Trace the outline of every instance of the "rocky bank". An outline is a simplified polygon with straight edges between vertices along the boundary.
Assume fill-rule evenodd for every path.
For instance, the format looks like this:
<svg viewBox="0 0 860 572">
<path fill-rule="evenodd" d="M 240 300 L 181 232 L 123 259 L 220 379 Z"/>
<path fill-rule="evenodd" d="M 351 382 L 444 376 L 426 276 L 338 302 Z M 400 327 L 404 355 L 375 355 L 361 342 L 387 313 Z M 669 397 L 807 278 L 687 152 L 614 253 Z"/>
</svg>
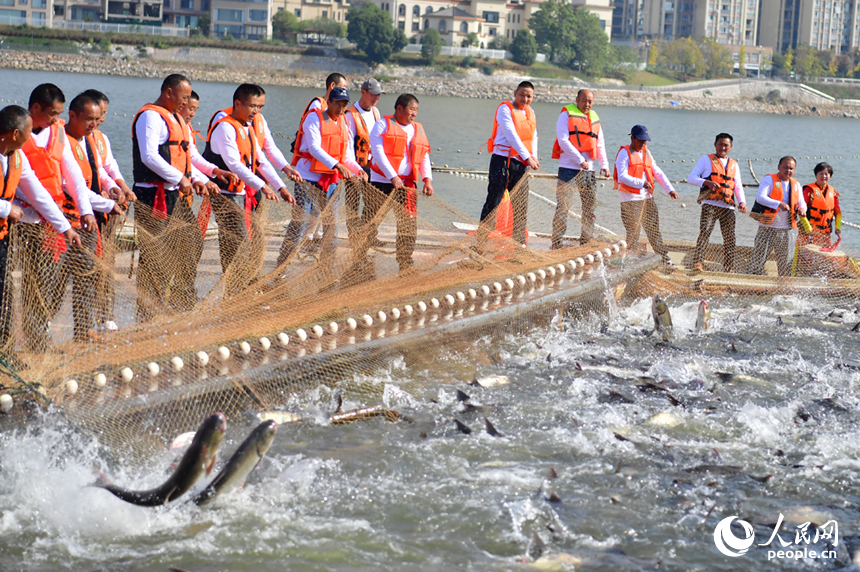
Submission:
<svg viewBox="0 0 860 572">
<path fill-rule="evenodd" d="M 267 85 L 320 88 L 329 70 L 315 72 L 265 69 L 257 68 L 252 71 L 211 65 L 162 61 L 147 57 L 107 56 L 95 53 L 86 55 L 39 53 L 8 50 L 0 50 L 0 67 L 5 68 L 151 78 L 160 78 L 170 73 L 181 73 L 193 80 L 232 83 L 252 82 Z M 601 106 L 614 106 L 664 108 L 679 107 L 683 109 L 710 111 L 725 111 L 729 100 L 732 112 L 813 115 L 860 118 L 860 109 L 831 105 L 812 106 L 786 102 L 774 104 L 751 99 L 679 96 L 670 98 L 665 94 L 615 86 L 611 89 L 592 88 Z M 477 98 L 500 100 L 510 97 L 521 77 L 508 73 L 488 77 L 473 69 L 466 74 L 421 73 L 415 70 L 388 68 L 381 71 L 385 74 L 385 88 L 388 93 L 409 93 L 450 97 Z M 580 85 L 552 85 L 550 80 L 536 80 L 538 100 L 559 103 L 573 102 Z M 363 75 L 349 78 L 357 85 L 364 80 Z"/>
</svg>

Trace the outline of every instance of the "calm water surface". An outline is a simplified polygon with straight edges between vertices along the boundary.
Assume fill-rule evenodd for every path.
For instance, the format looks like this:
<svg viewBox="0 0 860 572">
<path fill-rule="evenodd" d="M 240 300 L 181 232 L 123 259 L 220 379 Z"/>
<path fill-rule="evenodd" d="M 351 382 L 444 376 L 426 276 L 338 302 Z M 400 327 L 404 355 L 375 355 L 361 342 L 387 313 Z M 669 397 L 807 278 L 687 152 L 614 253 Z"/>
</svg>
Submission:
<svg viewBox="0 0 860 572">
<path fill-rule="evenodd" d="M 282 426 L 271 451 L 243 489 L 205 510 L 186 504 L 155 510 L 130 506 L 88 485 L 96 467 L 134 488 L 148 488 L 162 480 L 170 455 L 130 467 L 54 415 L 34 429 L 0 432 L 0 570 L 164 570 L 173 565 L 193 572 L 221 570 L 529 570 L 517 560 L 543 542 L 545 554 L 595 570 L 826 570 L 848 567 L 858 545 L 860 456 L 858 335 L 849 330 L 860 318 L 854 301 L 812 301 L 790 297 L 755 305 L 740 299 L 713 300 L 715 323 L 706 335 L 692 335 L 696 303 L 669 300 L 677 334 L 669 344 L 650 334 L 650 300 L 639 300 L 613 316 L 589 315 L 519 335 L 502 332 L 417 368 L 400 359 L 368 377 L 385 388 L 384 403 L 414 416 L 416 424 L 375 422 L 333 427 L 324 421 L 331 397 L 325 388 L 295 397 L 283 406 L 318 421 L 299 427 Z M 736 158 L 800 155 L 799 171 L 810 174 L 814 156 L 832 156 L 846 219 L 860 221 L 852 182 L 857 180 L 855 122 L 848 120 L 598 107 L 611 150 L 623 143 L 632 123 L 646 123 L 654 139 L 653 152 L 673 180 L 682 178 L 720 130 L 734 134 Z M 4 99 L 25 100 L 34 84 L 50 80 L 62 87 L 69 98 L 87 87 L 99 87 L 112 98 L 111 117 L 105 125 L 123 169 L 130 174 L 129 130 L 132 113 L 157 95 L 159 81 L 3 70 Z M 780 512 L 795 521 L 783 523 L 781 538 L 793 541 L 797 525 L 809 519 L 838 521 L 840 540 L 832 560 L 767 561 L 767 548 L 754 546 L 743 558 L 725 558 L 714 547 L 713 532 L 718 521 L 735 514 L 753 524 L 757 543 L 766 543 Z M 495 102 L 422 97 L 419 115 L 435 148 L 434 163 L 483 169 L 488 157 L 476 153 L 488 134 Z M 266 116 L 275 133 L 294 134 L 300 110 L 315 91 L 274 87 L 268 90 Z M 440 175 L 435 183 L 442 199 L 477 215 L 486 183 Z M 234 86 L 196 83 L 202 99 L 201 122 L 228 103 Z M 557 106 L 537 103 L 545 170 L 555 169 L 549 155 Z M 480 414 L 464 412 L 454 393 L 456 387 L 496 409 Z M 245 419 L 231 419 L 224 451 L 229 453 L 251 428 Z M 476 375 L 507 375 L 509 384 L 487 389 L 464 385 Z M 662 382 L 668 392 L 635 390 L 643 377 Z M 397 388 L 405 384 L 427 387 L 423 393 L 410 396 Z M 453 415 L 475 430 L 467 436 L 454 429 Z M 485 415 L 502 434 L 494 438 L 482 430 Z M 384 96 L 380 108 L 389 112 L 395 96 Z M 719 371 L 750 376 L 726 380 Z M 610 190 L 600 201 L 614 206 Z M 843 325 L 820 325 L 826 317 Z M 694 188 L 678 188 L 692 198 Z"/>
</svg>

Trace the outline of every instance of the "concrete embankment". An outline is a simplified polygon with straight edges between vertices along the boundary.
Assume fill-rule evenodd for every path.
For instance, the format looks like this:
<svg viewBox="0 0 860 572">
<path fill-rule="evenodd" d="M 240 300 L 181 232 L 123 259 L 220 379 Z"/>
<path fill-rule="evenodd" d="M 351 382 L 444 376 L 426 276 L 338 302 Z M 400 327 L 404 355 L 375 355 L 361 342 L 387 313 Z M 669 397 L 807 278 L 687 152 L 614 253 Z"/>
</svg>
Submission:
<svg viewBox="0 0 860 572">
<path fill-rule="evenodd" d="M 346 73 L 356 86 L 370 73 L 363 63 L 335 56 L 258 53 L 206 48 L 176 48 L 157 50 L 149 49 L 146 57 L 139 57 L 138 51 L 120 50 L 109 56 L 94 53 L 85 55 L 41 53 L 7 50 L 0 50 L 0 67 L 6 68 L 150 78 L 162 77 L 169 73 L 183 73 L 193 80 L 232 83 L 252 82 L 264 85 L 321 88 L 326 75 L 335 70 Z M 648 91 L 635 86 L 591 87 L 602 106 L 665 108 L 678 107 L 683 109 L 780 114 L 819 115 L 860 118 L 860 108 L 836 105 L 797 85 L 766 81 L 754 82 L 734 81 L 669 86 L 659 91 Z M 474 69 L 465 74 L 449 74 L 404 68 L 388 68 L 374 72 L 385 75 L 386 92 L 500 100 L 509 98 L 522 77 L 509 72 L 488 77 Z M 583 84 L 535 78 L 538 100 L 560 103 L 571 103 Z M 754 99 L 778 92 L 778 104 Z"/>
</svg>

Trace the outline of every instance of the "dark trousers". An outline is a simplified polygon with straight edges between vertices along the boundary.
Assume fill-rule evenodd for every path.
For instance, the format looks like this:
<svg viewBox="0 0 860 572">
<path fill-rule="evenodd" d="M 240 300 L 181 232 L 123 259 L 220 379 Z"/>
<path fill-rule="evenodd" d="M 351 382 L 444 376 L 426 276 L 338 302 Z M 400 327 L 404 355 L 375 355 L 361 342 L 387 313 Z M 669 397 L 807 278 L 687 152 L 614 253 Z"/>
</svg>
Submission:
<svg viewBox="0 0 860 572">
<path fill-rule="evenodd" d="M 664 260 L 668 260 L 668 251 L 663 243 L 659 227 L 659 218 L 657 208 L 653 198 L 643 200 L 621 202 L 621 218 L 626 231 L 626 238 L 629 249 L 638 249 L 640 229 L 643 228 L 654 252 L 662 256 Z"/>
<path fill-rule="evenodd" d="M 718 220 L 724 247 L 724 271 L 730 272 L 734 270 L 735 236 L 735 223 L 736 219 L 734 210 L 707 204 L 702 204 L 698 238 L 692 261 L 693 266 L 702 261 L 709 239 Z"/>
<path fill-rule="evenodd" d="M 576 190 L 580 193 L 582 205 L 582 211 L 580 244 L 584 244 L 593 239 L 595 220 L 596 195 L 595 188 L 595 175 L 593 171 L 583 171 L 575 169 L 559 168 L 558 173 L 558 181 L 556 190 L 557 204 L 552 225 L 552 247 L 557 248 L 562 247 L 563 237 L 567 228 L 567 222 L 572 196 Z"/>
<path fill-rule="evenodd" d="M 78 229 L 81 240 L 81 246 L 69 246 L 65 252 L 61 254 L 56 271 L 48 288 L 47 297 L 48 316 L 55 317 L 62 306 L 68 282 L 72 280 L 72 311 L 74 324 L 73 337 L 76 342 L 85 342 L 89 340 L 89 332 L 95 328 L 94 318 L 97 262 L 95 255 L 98 237 L 97 232 Z"/>
<path fill-rule="evenodd" d="M 354 244 L 356 240 L 357 234 L 362 225 L 361 218 L 361 209 L 362 191 L 363 185 L 360 179 L 352 178 L 345 181 L 344 186 L 344 201 L 347 231 L 350 243 Z M 363 169 L 368 176 L 368 181 L 370 174 L 370 167 L 364 167 Z"/>
<path fill-rule="evenodd" d="M 0 350 L 7 354 L 14 350 L 14 343 L 12 339 L 12 328 L 13 314 L 12 310 L 13 298 L 13 289 L 6 286 L 11 286 L 11 273 L 10 271 L 7 279 L 8 260 L 10 237 L 8 233 L 4 238 L 0 239 Z"/>
<path fill-rule="evenodd" d="M 759 226 L 754 243 L 754 247 L 749 270 L 750 274 L 759 275 L 763 274 L 765 263 L 771 251 L 775 251 L 775 255 L 779 276 L 790 276 L 789 248 L 790 229 L 779 229 L 763 226 Z"/>
<path fill-rule="evenodd" d="M 170 310 L 184 311 L 193 307 L 198 300 L 195 285 L 197 266 L 202 255 L 203 241 L 196 219 L 188 202 L 178 191 L 165 191 L 167 219 L 163 218 L 152 212 L 157 189 L 135 185 L 134 190 L 138 200 L 135 204 L 135 220 L 139 230 L 140 251 L 137 281 L 137 316 L 139 322 L 146 321 L 160 313 L 166 313 Z"/>
<path fill-rule="evenodd" d="M 413 255 L 417 238 L 417 219 L 409 214 L 406 208 L 407 193 L 405 188 L 395 191 L 393 185 L 388 183 L 374 183 L 372 187 L 367 189 L 364 195 L 365 204 L 362 215 L 362 237 L 366 240 L 360 240 L 361 244 L 355 248 L 355 256 L 360 261 L 365 260 L 369 245 L 369 238 L 375 236 L 380 222 L 385 217 L 389 210 L 394 209 L 396 220 L 396 258 L 401 270 L 411 267 Z"/>
<path fill-rule="evenodd" d="M 109 216 L 102 213 L 95 213 L 101 237 L 101 254 L 96 269 L 95 304 L 96 322 L 100 324 L 113 320 L 113 314 L 115 295 L 115 287 L 113 274 L 117 249 L 117 236 L 119 220 L 117 216 Z"/>
<path fill-rule="evenodd" d="M 330 198 L 318 183 L 302 182 L 295 185 L 295 202 L 292 206 L 292 213 L 290 222 L 285 232 L 284 240 L 281 246 L 277 262 L 278 267 L 291 258 L 298 248 L 302 240 L 312 232 L 316 226 L 317 220 L 321 219 L 323 227 L 323 239 L 320 251 L 320 260 L 333 260 L 336 244 L 336 227 L 337 223 L 335 207 L 337 199 L 337 189 Z"/>
<path fill-rule="evenodd" d="M 505 189 L 509 191 L 513 215 L 513 228 L 512 239 L 519 244 L 525 244 L 525 232 L 528 215 L 528 199 L 529 195 L 527 182 L 518 188 L 519 183 L 526 173 L 528 166 L 517 160 L 493 154 L 489 165 L 489 182 L 487 192 L 487 198 L 481 212 L 481 221 L 478 232 L 478 241 L 481 246 L 485 243 L 490 232 L 495 228 L 496 218 L 496 210 L 502 200 Z"/>
<path fill-rule="evenodd" d="M 245 196 L 218 194 L 210 197 L 211 206 L 218 225 L 219 252 L 222 271 L 227 278 L 227 293 L 236 293 L 241 291 L 257 276 L 262 265 L 266 242 L 258 212 L 261 207 L 262 193 L 258 190 L 255 197 L 257 204 L 250 216 L 251 226 L 250 236 L 246 221 Z M 246 192 L 254 191 L 246 188 Z"/>
<path fill-rule="evenodd" d="M 32 351 L 40 353 L 45 352 L 50 344 L 48 324 L 51 317 L 48 306 L 48 289 L 55 280 L 54 276 L 59 266 L 54 260 L 52 252 L 46 252 L 43 246 L 43 232 L 53 234 L 54 231 L 40 224 L 34 224 L 19 222 L 15 229 L 20 247 L 20 252 L 22 287 L 22 329 L 27 339 L 26 346 Z M 61 235 L 58 239 L 66 241 Z"/>
</svg>

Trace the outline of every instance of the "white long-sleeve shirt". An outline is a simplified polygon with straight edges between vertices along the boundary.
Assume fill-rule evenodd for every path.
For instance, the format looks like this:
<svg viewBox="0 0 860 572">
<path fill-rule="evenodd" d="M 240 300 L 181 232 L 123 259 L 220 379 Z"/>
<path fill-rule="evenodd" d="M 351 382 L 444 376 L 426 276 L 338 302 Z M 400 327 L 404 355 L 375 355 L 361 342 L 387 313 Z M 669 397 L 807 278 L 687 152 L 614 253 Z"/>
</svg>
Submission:
<svg viewBox="0 0 860 572">
<path fill-rule="evenodd" d="M 619 182 L 633 188 L 642 189 L 647 179 L 646 177 L 638 178 L 633 177 L 628 174 L 629 157 L 625 149 L 620 149 L 616 157 L 615 164 Z M 662 187 L 663 191 L 667 195 L 675 190 L 668 179 L 651 156 L 654 177 L 656 181 Z M 619 197 L 621 202 L 634 201 L 640 201 L 651 198 L 651 194 L 647 193 L 634 194 L 619 190 Z M 630 152 L 641 157 L 643 152 L 634 152 Z M 650 157 L 650 151 L 646 151 Z"/>
<path fill-rule="evenodd" d="M 25 154 L 21 152 L 22 160 L 22 172 L 13 203 L 22 208 L 24 215 L 21 220 L 27 223 L 38 224 L 44 219 L 59 233 L 63 233 L 70 229 L 71 225 L 49 193 L 44 187 L 31 167 Z M 0 218 L 8 217 L 11 204 L 7 201 L 0 201 Z M 8 157 L 0 154 L 0 165 L 4 174 L 8 171 Z"/>
<path fill-rule="evenodd" d="M 704 185 L 706 177 L 710 176 L 713 171 L 713 166 L 709 155 L 703 155 L 690 173 L 687 178 L 687 183 L 700 188 Z M 743 188 L 739 166 L 735 171 L 734 181 L 735 185 L 734 192 L 734 199 L 736 206 L 746 202 L 745 195 Z M 718 201 L 707 199 L 701 203 L 723 208 L 734 210 L 735 207 L 721 200 Z M 724 171 L 728 163 L 728 157 L 719 159 Z"/>
<path fill-rule="evenodd" d="M 86 184 L 79 166 L 74 156 L 67 136 L 63 132 L 64 146 L 60 167 L 61 174 L 63 181 L 63 187 L 72 198 L 78 211 L 81 216 L 92 215 L 93 211 L 88 198 L 91 193 Z M 39 147 L 46 149 L 50 140 L 50 128 L 44 128 L 37 133 L 33 132 L 31 136 L 35 144 Z"/>
<path fill-rule="evenodd" d="M 388 120 L 382 119 L 373 126 L 370 135 L 371 152 L 375 158 L 374 163 L 385 175 L 380 175 L 375 170 L 371 171 L 371 183 L 390 183 L 395 176 L 399 176 L 403 180 L 412 174 L 413 167 L 410 159 L 411 153 L 411 145 L 415 132 L 415 124 L 400 125 L 407 137 L 407 150 L 406 155 L 398 166 L 396 172 L 384 151 L 384 135 L 388 129 Z M 416 177 L 416 181 L 427 179 L 432 180 L 432 172 L 429 152 L 424 158 L 419 167 L 420 177 Z"/>
<path fill-rule="evenodd" d="M 511 146 L 517 152 L 523 163 L 527 162 L 530 157 L 534 156 L 538 156 L 538 135 L 536 130 L 533 138 L 532 145 L 530 149 L 524 144 L 518 134 L 511 114 L 511 110 L 508 105 L 501 105 L 497 108 L 495 119 L 498 125 L 495 137 L 493 141 L 493 154 L 508 157 Z M 527 111 L 518 109 L 514 105 L 514 113 L 525 115 Z"/>
<path fill-rule="evenodd" d="M 308 113 L 302 126 L 303 134 L 301 145 L 299 151 L 310 154 L 329 169 L 333 169 L 338 162 L 342 163 L 352 172 L 356 174 L 361 173 L 361 168 L 356 161 L 353 144 L 346 144 L 346 155 L 340 162 L 322 149 L 319 116 L 315 113 Z M 303 158 L 298 161 L 296 168 L 305 181 L 317 182 L 322 178 L 322 174 L 310 171 L 311 161 Z"/>
<path fill-rule="evenodd" d="M 112 149 L 109 138 L 106 134 L 102 133 L 104 140 L 106 149 L 105 158 L 103 162 L 103 166 L 108 175 L 116 182 L 124 179 L 114 155 Z"/>
<path fill-rule="evenodd" d="M 375 124 L 381 117 L 381 115 L 375 106 L 368 110 L 364 110 L 359 104 L 357 100 L 352 106 L 358 111 L 360 116 L 363 120 L 368 132 L 368 134 Z M 352 113 L 348 112 L 345 115 L 350 136 L 350 140 L 354 142 L 357 134 L 357 128 Z M 373 155 L 371 151 L 368 155 L 368 160 L 369 162 Z"/>
<path fill-rule="evenodd" d="M 116 202 L 111 199 L 103 197 L 101 194 L 93 192 L 90 188 L 87 188 L 87 197 L 91 205 L 93 210 L 97 212 L 108 213 L 112 211 Z M 113 179 L 107 173 L 97 157 L 95 162 L 98 166 L 98 174 L 100 189 L 109 189 L 116 186 Z M 89 151 L 87 146 L 84 141 L 80 141 L 80 147 L 86 159 L 89 160 Z M 67 140 L 71 140 L 70 136 Z"/>
<path fill-rule="evenodd" d="M 264 132 L 264 141 L 263 150 L 271 165 L 277 171 L 282 171 L 289 163 L 275 143 L 267 122 L 262 114 L 258 114 L 262 121 Z M 228 115 L 222 111 L 217 112 L 213 120 L 213 123 Z M 283 185 L 282 181 L 279 185 L 273 185 L 276 189 Z M 266 177 L 267 181 L 270 178 Z"/>
<path fill-rule="evenodd" d="M 221 156 L 229 170 L 236 175 L 247 185 L 256 191 L 261 189 L 267 182 L 277 190 L 284 186 L 283 181 L 263 154 L 258 153 L 257 159 L 258 163 L 258 168 L 263 178 L 258 176 L 242 162 L 236 139 L 237 132 L 232 125 L 226 122 L 222 122 L 213 128 L 209 141 L 212 152 Z M 255 137 L 245 126 L 247 137 Z"/>
<path fill-rule="evenodd" d="M 781 229 L 787 229 L 791 228 L 789 216 L 794 214 L 786 211 L 778 211 L 779 202 L 769 196 L 773 188 L 773 181 L 772 177 L 768 175 L 762 179 L 759 188 L 756 201 L 765 207 L 778 210 L 773 223 L 769 225 L 759 222 L 759 225 L 772 228 Z M 790 193 L 789 182 L 780 179 L 783 192 L 782 202 L 790 205 Z M 803 216 L 807 211 L 807 206 L 804 199 L 802 191 L 798 182 L 797 194 L 798 198 L 798 205 Z"/>
<path fill-rule="evenodd" d="M 141 161 L 151 170 L 165 181 L 164 189 L 168 191 L 177 191 L 179 182 L 185 174 L 174 167 L 159 154 L 158 147 L 168 141 L 169 135 L 168 127 L 161 115 L 152 109 L 148 109 L 140 114 L 135 127 L 135 135 L 140 147 Z M 192 174 L 192 181 L 206 182 L 210 180 L 192 164 L 191 170 Z M 154 187 L 154 184 L 136 182 L 137 186 Z M 170 121 L 176 121 L 171 114 Z"/>
<path fill-rule="evenodd" d="M 211 163 L 204 158 L 200 152 L 196 144 L 196 136 L 192 136 L 189 148 L 189 153 L 191 157 L 191 164 L 207 177 L 213 177 L 214 169 L 218 167 Z"/>
<path fill-rule="evenodd" d="M 563 110 L 560 115 L 556 127 L 556 133 L 558 142 L 561 149 L 561 155 L 559 159 L 559 167 L 562 168 L 581 170 L 583 160 L 592 164 L 590 170 L 595 170 L 594 163 L 595 159 L 590 152 L 581 153 L 570 141 L 569 124 L 569 115 L 567 110 Z M 609 170 L 609 166 L 604 137 L 603 129 L 601 128 L 598 134 L 598 159 L 601 169 Z"/>
</svg>

